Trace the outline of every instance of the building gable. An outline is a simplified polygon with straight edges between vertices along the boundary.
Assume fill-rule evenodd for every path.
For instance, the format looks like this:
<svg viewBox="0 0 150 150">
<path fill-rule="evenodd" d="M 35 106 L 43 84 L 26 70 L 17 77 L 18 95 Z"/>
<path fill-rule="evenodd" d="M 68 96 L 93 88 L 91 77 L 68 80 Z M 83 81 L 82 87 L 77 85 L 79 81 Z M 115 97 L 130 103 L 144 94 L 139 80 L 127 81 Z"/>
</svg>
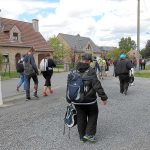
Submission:
<svg viewBox="0 0 150 150">
<path fill-rule="evenodd" d="M 3 26 L 3 30 L 0 33 L 0 46 L 4 46 L 27 47 L 35 47 L 33 48 L 37 51 L 53 51 L 49 46 L 47 43 L 47 42 L 38 30 L 37 28 L 35 31 L 35 27 L 38 28 L 38 20 L 33 19 L 33 22 L 31 23 L 15 20 L 3 18 L 1 18 L 1 25 Z M 35 24 L 36 22 L 36 26 Z"/>
<path fill-rule="evenodd" d="M 15 24 L 10 31 L 9 35 L 10 33 L 10 41 L 15 42 L 21 42 L 21 32 Z"/>
</svg>

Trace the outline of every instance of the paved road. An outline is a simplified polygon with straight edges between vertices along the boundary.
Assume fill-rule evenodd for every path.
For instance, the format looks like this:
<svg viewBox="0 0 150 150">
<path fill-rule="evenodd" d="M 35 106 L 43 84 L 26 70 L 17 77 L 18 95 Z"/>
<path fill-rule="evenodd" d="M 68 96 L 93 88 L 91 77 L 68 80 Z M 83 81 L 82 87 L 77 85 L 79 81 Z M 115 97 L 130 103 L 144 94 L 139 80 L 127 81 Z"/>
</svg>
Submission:
<svg viewBox="0 0 150 150">
<path fill-rule="evenodd" d="M 99 114 L 97 130 L 97 138 L 98 142 L 95 144 L 90 144 L 88 143 L 82 144 L 79 142 L 78 135 L 76 127 L 71 129 L 71 139 L 68 138 L 68 130 L 66 127 L 66 133 L 67 134 L 63 135 L 63 120 L 66 107 L 67 103 L 64 99 L 65 95 L 65 91 L 66 73 L 59 74 L 54 74 L 53 81 L 53 85 L 56 90 L 53 94 L 48 97 L 40 97 L 40 100 L 34 100 L 27 103 L 24 98 L 21 98 L 16 101 L 7 102 L 6 107 L 0 107 L 0 149 L 3 150 L 86 150 L 145 150 L 149 150 L 150 148 L 150 97 L 149 91 L 150 87 L 150 79 L 140 78 L 135 78 L 135 86 L 130 86 L 127 96 L 123 95 L 119 93 L 119 84 L 118 79 L 114 77 L 110 74 L 107 78 L 101 81 L 102 84 L 109 98 L 108 106 L 103 106 L 99 100 Z M 3 87 L 6 84 L 2 83 Z M 13 85 L 10 86 L 14 87 Z"/>
</svg>

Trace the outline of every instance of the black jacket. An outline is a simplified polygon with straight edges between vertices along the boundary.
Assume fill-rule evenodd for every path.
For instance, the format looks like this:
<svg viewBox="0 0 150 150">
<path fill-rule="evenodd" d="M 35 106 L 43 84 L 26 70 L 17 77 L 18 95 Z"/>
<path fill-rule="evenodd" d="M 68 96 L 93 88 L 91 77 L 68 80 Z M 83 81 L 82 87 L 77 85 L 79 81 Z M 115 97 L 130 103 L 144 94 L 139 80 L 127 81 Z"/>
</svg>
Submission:
<svg viewBox="0 0 150 150">
<path fill-rule="evenodd" d="M 34 59 L 33 55 L 26 55 L 24 59 L 24 63 L 30 62 L 30 63 L 32 66 L 36 74 L 39 74 L 37 66 L 35 62 L 35 59 Z M 26 68 L 24 68 L 24 72 L 26 75 L 25 71 L 26 73 Z M 27 72 L 28 72 L 28 71 L 27 70 Z"/>
<path fill-rule="evenodd" d="M 76 68 L 82 76 L 87 69 L 88 69 L 87 76 L 91 76 L 93 77 L 92 80 L 85 81 L 84 85 L 88 87 L 88 89 L 85 95 L 85 97 L 83 103 L 88 104 L 95 102 L 96 102 L 97 98 L 96 92 L 100 98 L 101 96 L 101 100 L 104 101 L 106 101 L 108 98 L 104 91 L 104 90 L 100 82 L 97 77 L 95 70 L 92 68 L 91 68 L 89 64 L 87 64 L 79 62 L 76 67 Z"/>
<path fill-rule="evenodd" d="M 117 76 L 122 75 L 129 75 L 129 70 L 132 70 L 130 69 L 134 67 L 133 66 L 131 62 L 132 61 L 130 61 L 127 59 L 122 59 L 118 61 L 115 68 L 115 73 Z"/>
</svg>

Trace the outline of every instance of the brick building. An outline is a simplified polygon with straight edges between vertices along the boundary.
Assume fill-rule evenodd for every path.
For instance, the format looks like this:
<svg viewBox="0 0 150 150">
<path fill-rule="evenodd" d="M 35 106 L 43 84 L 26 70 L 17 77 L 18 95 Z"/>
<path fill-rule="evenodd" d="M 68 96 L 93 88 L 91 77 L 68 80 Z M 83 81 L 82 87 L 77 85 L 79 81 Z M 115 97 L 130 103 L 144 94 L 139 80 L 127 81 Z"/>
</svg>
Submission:
<svg viewBox="0 0 150 150">
<path fill-rule="evenodd" d="M 4 18 L 0 18 L 0 53 L 2 54 L 3 58 L 3 64 L 2 66 L 3 70 L 8 70 L 8 69 L 12 71 L 16 70 L 16 63 L 22 56 L 23 55 L 27 53 L 27 51 L 33 47 L 35 50 L 35 55 L 34 55 L 36 63 L 39 64 L 40 60 L 43 58 L 44 54 L 48 52 L 52 53 L 53 51 L 49 46 L 45 39 L 44 38 L 39 31 L 38 22 L 38 20 L 33 18 L 32 23 L 15 20 Z"/>
</svg>

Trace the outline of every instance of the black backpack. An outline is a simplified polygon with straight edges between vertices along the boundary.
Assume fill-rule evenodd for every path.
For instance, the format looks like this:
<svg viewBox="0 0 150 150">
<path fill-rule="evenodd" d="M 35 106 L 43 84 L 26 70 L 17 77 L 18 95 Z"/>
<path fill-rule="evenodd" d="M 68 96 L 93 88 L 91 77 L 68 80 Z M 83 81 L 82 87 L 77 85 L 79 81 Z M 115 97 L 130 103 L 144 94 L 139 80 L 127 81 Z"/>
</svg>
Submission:
<svg viewBox="0 0 150 150">
<path fill-rule="evenodd" d="M 16 65 L 16 69 L 18 73 L 20 73 L 24 72 L 24 68 L 23 61 L 21 59 Z"/>
<path fill-rule="evenodd" d="M 63 134 L 65 134 L 65 127 L 66 125 L 69 129 L 69 139 L 70 137 L 70 128 L 74 127 L 77 123 L 77 114 L 76 110 L 72 104 L 69 104 L 67 107 L 67 108 L 64 119 L 64 130 Z"/>
</svg>

